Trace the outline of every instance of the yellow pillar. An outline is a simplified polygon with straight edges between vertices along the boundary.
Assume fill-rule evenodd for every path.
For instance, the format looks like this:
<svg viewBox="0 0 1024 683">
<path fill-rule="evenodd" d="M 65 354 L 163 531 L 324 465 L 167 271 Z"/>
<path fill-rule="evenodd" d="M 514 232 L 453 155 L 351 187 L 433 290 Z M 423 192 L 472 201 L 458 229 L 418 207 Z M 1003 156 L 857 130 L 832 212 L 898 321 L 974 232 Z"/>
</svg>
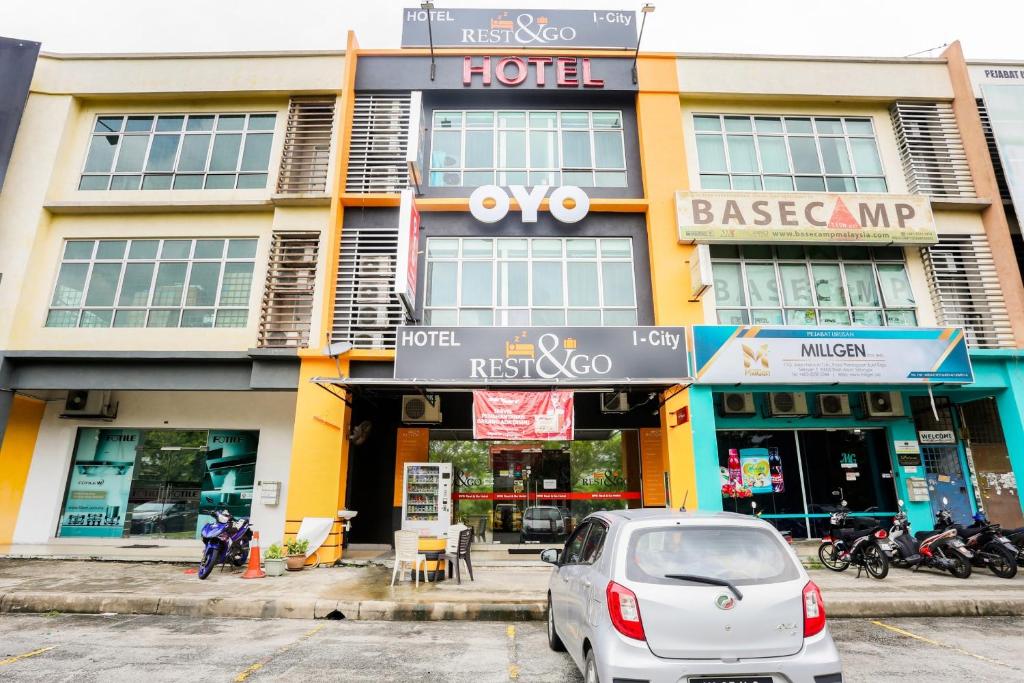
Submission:
<svg viewBox="0 0 1024 683">
<path fill-rule="evenodd" d="M 12 542 L 32 458 L 45 406 L 44 402 L 17 395 L 14 398 L 0 450 L 0 544 L 8 544 Z"/>
<path fill-rule="evenodd" d="M 330 564 L 341 558 L 341 525 L 337 520 L 337 511 L 344 508 L 348 463 L 348 437 L 351 411 L 344 402 L 310 380 L 314 377 L 332 377 L 337 375 L 337 366 L 331 357 L 303 357 L 301 361 L 286 509 L 285 538 L 293 538 L 303 517 L 328 517 L 336 519 L 330 535 L 318 553 L 319 562 Z M 341 361 L 342 372 L 347 374 L 348 361 Z M 274 539 L 263 539 L 267 544 Z"/>
<path fill-rule="evenodd" d="M 655 322 L 659 325 L 690 325 L 704 321 L 701 304 L 688 301 L 690 289 L 689 260 L 696 255 L 694 247 L 678 243 L 674 197 L 675 191 L 689 189 L 676 59 L 674 55 L 650 54 L 638 59 L 639 87 L 637 110 L 641 158 L 644 175 L 645 196 L 648 202 L 647 223 Z M 689 405 L 689 392 L 683 391 L 669 398 L 661 410 L 661 431 L 666 469 L 669 474 L 671 505 L 678 508 L 685 498 L 687 507 L 694 510 L 698 503 L 691 422 L 676 427 L 675 411 Z"/>
</svg>

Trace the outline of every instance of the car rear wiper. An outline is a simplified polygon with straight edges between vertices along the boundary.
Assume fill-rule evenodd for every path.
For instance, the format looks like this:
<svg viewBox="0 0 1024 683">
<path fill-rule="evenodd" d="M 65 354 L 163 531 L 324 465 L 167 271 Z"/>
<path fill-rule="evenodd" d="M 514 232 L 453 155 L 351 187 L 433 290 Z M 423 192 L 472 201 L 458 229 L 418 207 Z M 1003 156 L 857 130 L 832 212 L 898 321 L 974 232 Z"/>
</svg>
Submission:
<svg viewBox="0 0 1024 683">
<path fill-rule="evenodd" d="M 735 595 L 738 600 L 742 600 L 743 596 L 737 587 L 731 582 L 727 580 L 719 578 L 685 574 L 666 574 L 665 578 L 675 579 L 715 585 L 729 588 L 731 592 Z"/>
</svg>

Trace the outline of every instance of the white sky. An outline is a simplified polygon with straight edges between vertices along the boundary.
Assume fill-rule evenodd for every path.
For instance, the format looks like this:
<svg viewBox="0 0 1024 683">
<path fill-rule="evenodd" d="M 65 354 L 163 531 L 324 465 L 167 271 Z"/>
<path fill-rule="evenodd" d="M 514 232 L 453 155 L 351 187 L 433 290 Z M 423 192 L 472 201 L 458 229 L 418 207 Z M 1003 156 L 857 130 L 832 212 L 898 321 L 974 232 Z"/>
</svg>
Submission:
<svg viewBox="0 0 1024 683">
<path fill-rule="evenodd" d="M 641 47 L 651 51 L 886 56 L 907 56 L 960 39 L 968 59 L 1008 59 L 1024 61 L 1024 1 L 1015 0 L 656 0 L 656 12 L 650 16 Z M 402 9 L 420 4 L 406 0 L 137 0 L 99 4 L 83 0 L 0 0 L 0 35 L 41 41 L 46 52 L 125 52 L 344 49 L 346 31 L 354 28 L 362 47 L 399 47 Z M 638 9 L 643 1 L 617 0 L 558 0 L 554 2 L 497 2 L 490 0 L 434 0 L 436 8 L 457 7 Z"/>
</svg>

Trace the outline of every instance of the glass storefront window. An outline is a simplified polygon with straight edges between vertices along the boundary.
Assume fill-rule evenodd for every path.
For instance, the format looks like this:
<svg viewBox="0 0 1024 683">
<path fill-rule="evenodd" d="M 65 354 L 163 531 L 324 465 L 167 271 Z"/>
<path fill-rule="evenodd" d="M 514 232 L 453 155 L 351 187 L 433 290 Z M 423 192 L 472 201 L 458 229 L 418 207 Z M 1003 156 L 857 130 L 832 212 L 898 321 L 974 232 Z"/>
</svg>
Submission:
<svg viewBox="0 0 1024 683">
<path fill-rule="evenodd" d="M 483 531 L 488 542 L 513 543 L 550 540 L 561 542 L 584 517 L 594 511 L 640 506 L 639 446 L 636 431 L 615 431 L 606 438 L 579 438 L 571 442 L 539 442 L 521 443 L 444 439 L 432 439 L 429 448 L 429 461 L 453 463 L 455 519 Z"/>
<path fill-rule="evenodd" d="M 159 430 L 82 428 L 79 432 L 58 534 L 63 537 L 83 536 L 98 537 L 151 536 L 170 538 L 198 538 L 201 527 L 208 521 L 199 510 L 227 509 L 239 518 L 250 515 L 259 435 L 256 431 L 217 430 Z"/>
</svg>

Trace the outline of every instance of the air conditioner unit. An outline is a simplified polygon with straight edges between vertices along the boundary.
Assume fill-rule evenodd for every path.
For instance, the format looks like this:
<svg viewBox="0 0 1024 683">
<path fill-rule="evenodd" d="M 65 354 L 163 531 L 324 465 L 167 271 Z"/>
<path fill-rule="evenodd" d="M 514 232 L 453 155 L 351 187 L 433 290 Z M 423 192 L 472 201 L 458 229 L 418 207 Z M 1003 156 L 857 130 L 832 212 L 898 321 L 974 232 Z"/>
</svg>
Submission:
<svg viewBox="0 0 1024 683">
<path fill-rule="evenodd" d="M 385 328 L 389 326 L 389 313 L 387 305 L 377 305 L 375 306 L 363 306 L 359 308 L 357 315 L 357 323 L 359 327 L 368 328 Z"/>
<path fill-rule="evenodd" d="M 360 331 L 353 334 L 353 345 L 358 348 L 369 348 L 380 349 L 385 347 L 386 343 L 384 332 L 374 332 Z"/>
<path fill-rule="evenodd" d="M 722 401 L 722 410 L 723 414 L 732 415 L 753 415 L 755 412 L 755 405 L 752 393 L 727 392 L 723 394 Z"/>
<path fill-rule="evenodd" d="M 828 417 L 851 416 L 851 410 L 849 398 L 847 394 L 818 394 L 817 401 L 818 415 L 822 417 Z"/>
<path fill-rule="evenodd" d="M 608 413 L 624 413 L 629 411 L 630 407 L 628 396 L 628 392 L 603 393 L 601 395 L 601 412 Z"/>
<path fill-rule="evenodd" d="M 900 392 L 884 391 L 878 391 L 876 392 L 865 392 L 863 397 L 864 401 L 865 411 L 869 417 L 899 417 L 904 415 L 903 402 Z"/>
<path fill-rule="evenodd" d="M 768 394 L 766 405 L 768 415 L 777 417 L 806 416 L 809 414 L 806 398 L 806 394 L 802 392 L 774 392 Z"/>
<path fill-rule="evenodd" d="M 435 395 L 403 395 L 402 400 L 402 423 L 440 423 L 442 419 L 439 396 Z"/>
<path fill-rule="evenodd" d="M 99 419 L 111 421 L 117 417 L 118 403 L 111 400 L 111 391 L 105 391 L 69 390 L 65 402 L 64 411 L 60 414 L 60 418 L 83 419 Z"/>
</svg>

